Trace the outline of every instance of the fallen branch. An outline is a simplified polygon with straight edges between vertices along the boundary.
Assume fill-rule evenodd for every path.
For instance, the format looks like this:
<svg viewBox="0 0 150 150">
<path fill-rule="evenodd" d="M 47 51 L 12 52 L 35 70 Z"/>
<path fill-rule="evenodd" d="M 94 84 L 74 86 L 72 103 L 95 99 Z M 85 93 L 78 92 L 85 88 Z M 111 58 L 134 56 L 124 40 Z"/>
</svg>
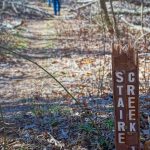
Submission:
<svg viewBox="0 0 150 150">
<path fill-rule="evenodd" d="M 97 2 L 98 1 L 93 1 L 95 2 L 90 2 L 79 7 L 74 9 L 70 9 L 70 11 L 77 11 L 81 9 L 86 9 L 84 8 L 88 7 Z"/>
<path fill-rule="evenodd" d="M 140 11 L 126 9 L 114 8 L 114 13 L 117 14 L 130 14 L 137 15 L 141 15 L 141 10 L 138 10 Z M 150 12 L 150 8 L 144 8 L 143 13 L 143 15 L 149 14 Z M 109 13 L 112 13 L 110 12 L 112 11 L 108 10 Z"/>
<path fill-rule="evenodd" d="M 12 7 L 15 13 L 18 14 L 18 12 L 14 4 L 15 3 L 12 3 Z"/>
<path fill-rule="evenodd" d="M 0 24 L 0 32 L 1 30 L 14 29 L 22 25 L 23 21 L 19 19 L 16 19 L 16 20 L 8 22 L 5 22 L 5 21 Z"/>
<path fill-rule="evenodd" d="M 17 14 L 25 14 L 38 16 L 43 17 L 52 17 L 54 16 L 45 11 L 41 9 L 34 7 L 29 6 L 31 5 L 27 5 L 17 2 L 7 1 L 3 1 L 2 6 L 1 12 L 0 12 L 1 14 L 5 12 L 4 11 L 7 9 L 10 10 L 10 8 Z"/>
<path fill-rule="evenodd" d="M 149 57 L 148 58 L 150 57 L 150 53 L 142 53 L 137 56 L 145 57 Z"/>
<path fill-rule="evenodd" d="M 141 15 L 141 10 L 135 10 L 133 9 L 131 10 L 123 8 L 124 9 L 116 8 L 114 6 L 114 14 L 130 14 L 137 15 Z M 97 3 L 97 1 L 92 1 L 94 2 L 89 2 L 83 5 L 79 6 L 79 7 L 74 9 L 70 9 L 70 11 L 76 11 L 74 12 L 79 11 L 81 11 L 79 10 L 84 9 L 94 4 L 97 5 L 94 3 Z M 150 9 L 148 6 L 147 8 L 145 7 L 143 11 L 143 15 L 149 14 L 150 13 Z M 110 9 L 108 9 L 108 13 L 112 13 L 112 10 Z"/>
<path fill-rule="evenodd" d="M 128 2 L 133 3 L 136 5 L 141 5 L 141 0 L 131 0 Z M 148 6 L 146 7 L 150 6 L 150 2 L 146 1 L 143 2 L 144 6 Z"/>
<path fill-rule="evenodd" d="M 137 30 L 142 30 L 148 32 L 150 32 L 150 28 L 143 27 L 143 29 L 141 26 L 132 24 L 130 23 L 122 17 L 120 17 L 121 20 L 129 26 L 130 26 L 130 28 Z"/>
</svg>

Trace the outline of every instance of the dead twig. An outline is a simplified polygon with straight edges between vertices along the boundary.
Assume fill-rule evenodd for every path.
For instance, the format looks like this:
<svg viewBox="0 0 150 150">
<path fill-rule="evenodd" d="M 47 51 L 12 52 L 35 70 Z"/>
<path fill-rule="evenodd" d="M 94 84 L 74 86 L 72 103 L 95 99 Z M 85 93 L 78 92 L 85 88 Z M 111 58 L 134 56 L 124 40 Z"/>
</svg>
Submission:
<svg viewBox="0 0 150 150">
<path fill-rule="evenodd" d="M 132 24 L 130 23 L 122 17 L 120 17 L 121 20 L 129 26 L 130 26 L 130 28 L 137 30 L 142 30 L 142 27 L 137 25 Z M 150 28 L 143 27 L 143 31 L 150 32 Z"/>
</svg>

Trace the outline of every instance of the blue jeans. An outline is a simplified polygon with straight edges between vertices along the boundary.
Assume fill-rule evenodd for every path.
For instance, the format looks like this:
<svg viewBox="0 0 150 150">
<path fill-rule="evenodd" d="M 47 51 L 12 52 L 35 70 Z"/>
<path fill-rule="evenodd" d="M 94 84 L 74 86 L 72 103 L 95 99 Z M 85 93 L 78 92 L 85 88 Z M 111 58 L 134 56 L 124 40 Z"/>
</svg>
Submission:
<svg viewBox="0 0 150 150">
<path fill-rule="evenodd" d="M 51 6 L 51 0 L 48 0 L 48 6 Z"/>
<path fill-rule="evenodd" d="M 60 14 L 60 10 L 61 6 L 60 7 L 61 3 L 60 5 L 60 0 L 53 0 L 53 4 L 54 12 L 55 15 L 59 15 Z"/>
</svg>

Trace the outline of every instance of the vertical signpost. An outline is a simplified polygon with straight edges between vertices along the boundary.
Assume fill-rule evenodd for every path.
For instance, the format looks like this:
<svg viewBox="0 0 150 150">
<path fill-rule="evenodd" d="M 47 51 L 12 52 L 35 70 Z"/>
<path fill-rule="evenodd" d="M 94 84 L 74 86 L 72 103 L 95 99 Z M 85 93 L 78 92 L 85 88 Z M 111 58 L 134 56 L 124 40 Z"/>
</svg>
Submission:
<svg viewBox="0 0 150 150">
<path fill-rule="evenodd" d="M 135 50 L 129 46 L 128 49 L 124 50 L 121 49 L 121 46 L 113 46 L 112 61 L 113 81 L 113 94 L 114 98 L 115 116 L 115 140 L 116 150 L 140 150 L 140 144 L 139 137 L 140 139 L 139 124 L 139 102 L 138 98 L 139 96 L 139 87 L 138 66 L 138 59 L 137 54 Z"/>
</svg>

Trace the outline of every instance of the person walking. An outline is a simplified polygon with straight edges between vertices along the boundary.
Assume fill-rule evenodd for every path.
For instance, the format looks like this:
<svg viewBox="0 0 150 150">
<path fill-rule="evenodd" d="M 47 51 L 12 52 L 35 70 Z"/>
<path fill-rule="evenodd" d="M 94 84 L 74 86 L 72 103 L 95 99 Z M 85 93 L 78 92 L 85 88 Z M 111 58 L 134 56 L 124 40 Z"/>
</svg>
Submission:
<svg viewBox="0 0 150 150">
<path fill-rule="evenodd" d="M 53 0 L 53 3 L 54 15 L 60 15 L 61 4 L 61 0 Z"/>
</svg>

